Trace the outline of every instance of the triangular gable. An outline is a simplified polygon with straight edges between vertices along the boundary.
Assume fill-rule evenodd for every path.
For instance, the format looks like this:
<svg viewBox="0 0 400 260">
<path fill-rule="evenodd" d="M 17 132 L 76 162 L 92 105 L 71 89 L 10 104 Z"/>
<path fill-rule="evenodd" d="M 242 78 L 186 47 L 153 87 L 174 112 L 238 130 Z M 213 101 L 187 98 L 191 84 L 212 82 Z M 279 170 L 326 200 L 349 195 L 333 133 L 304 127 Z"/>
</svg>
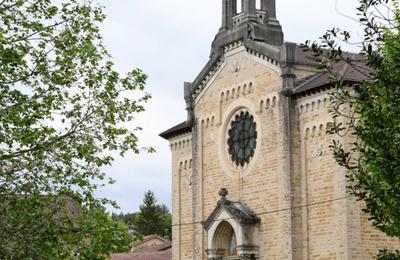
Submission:
<svg viewBox="0 0 400 260">
<path fill-rule="evenodd" d="M 232 202 L 228 200 L 223 196 L 219 202 L 218 202 L 217 206 L 207 219 L 203 224 L 204 229 L 208 231 L 214 222 L 219 220 L 218 218 L 223 210 L 231 217 L 236 221 L 241 224 L 257 224 L 260 222 L 260 218 L 258 218 L 254 212 L 240 202 Z"/>
</svg>

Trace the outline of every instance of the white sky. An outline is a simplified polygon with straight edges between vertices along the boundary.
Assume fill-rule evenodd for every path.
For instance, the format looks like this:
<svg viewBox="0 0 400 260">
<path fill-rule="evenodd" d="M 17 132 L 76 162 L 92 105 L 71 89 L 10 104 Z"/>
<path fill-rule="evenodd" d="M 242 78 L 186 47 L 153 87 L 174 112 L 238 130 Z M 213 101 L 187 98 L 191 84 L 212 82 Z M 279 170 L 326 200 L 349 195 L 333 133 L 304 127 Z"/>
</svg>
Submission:
<svg viewBox="0 0 400 260">
<path fill-rule="evenodd" d="M 113 57 L 118 71 L 125 72 L 137 67 L 141 68 L 149 77 L 147 89 L 153 96 L 144 113 L 138 117 L 136 123 L 144 128 L 140 136 L 142 144 L 156 148 L 157 154 L 128 155 L 124 158 L 117 158 L 112 167 L 106 169 L 107 174 L 116 180 L 116 184 L 104 188 L 99 195 L 116 200 L 124 213 L 137 211 L 146 190 L 154 191 L 160 202 L 171 208 L 171 157 L 168 142 L 158 137 L 159 133 L 185 120 L 186 116 L 183 95 L 183 82 L 193 80 L 208 60 L 211 43 L 220 26 L 221 16 L 221 0 L 100 0 L 108 17 L 102 28 L 105 43 Z M 352 31 L 355 36 L 361 34 L 357 23 L 337 12 L 355 17 L 357 0 L 277 0 L 277 15 L 283 28 L 286 41 L 302 43 L 306 40 L 317 40 L 328 28 L 337 27 Z M 346 48 L 355 51 L 354 47 Z"/>
</svg>

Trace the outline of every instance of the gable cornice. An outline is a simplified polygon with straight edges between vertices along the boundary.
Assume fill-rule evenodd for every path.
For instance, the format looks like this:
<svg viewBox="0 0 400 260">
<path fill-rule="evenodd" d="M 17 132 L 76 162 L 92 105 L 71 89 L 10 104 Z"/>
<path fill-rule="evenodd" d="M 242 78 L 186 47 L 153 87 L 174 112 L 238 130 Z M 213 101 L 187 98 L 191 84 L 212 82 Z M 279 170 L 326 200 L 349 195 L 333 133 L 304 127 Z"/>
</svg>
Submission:
<svg viewBox="0 0 400 260">
<path fill-rule="evenodd" d="M 239 202 L 233 202 L 229 200 L 225 199 L 219 199 L 217 206 L 207 219 L 206 221 L 202 222 L 204 230 L 208 231 L 214 222 L 218 220 L 217 218 L 220 214 L 221 211 L 225 210 L 230 216 L 241 224 L 256 224 L 260 223 L 261 219 L 257 217 L 255 213 L 254 213 L 244 205 Z"/>
<path fill-rule="evenodd" d="M 256 42 L 251 40 L 247 40 L 239 39 L 238 41 L 227 44 L 222 47 L 221 53 L 217 56 L 213 56 L 205 66 L 193 82 L 191 86 L 191 96 L 192 100 L 196 100 L 198 97 L 206 87 L 207 85 L 224 63 L 226 58 L 225 57 L 226 53 L 243 46 L 248 54 L 252 55 L 266 61 L 275 66 L 280 67 L 281 49 L 277 47 L 273 46 L 260 42 Z"/>
</svg>

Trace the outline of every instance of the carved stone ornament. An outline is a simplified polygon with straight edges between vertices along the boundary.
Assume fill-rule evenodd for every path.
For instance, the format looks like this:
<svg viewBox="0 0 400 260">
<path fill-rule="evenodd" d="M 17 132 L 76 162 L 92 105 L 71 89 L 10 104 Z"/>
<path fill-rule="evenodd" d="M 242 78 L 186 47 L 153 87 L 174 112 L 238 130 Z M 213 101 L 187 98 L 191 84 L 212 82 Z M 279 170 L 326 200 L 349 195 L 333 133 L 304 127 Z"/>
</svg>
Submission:
<svg viewBox="0 0 400 260">
<path fill-rule="evenodd" d="M 235 61 L 231 69 L 231 72 L 236 76 L 238 76 L 239 71 L 240 73 L 241 68 L 238 61 Z"/>
<path fill-rule="evenodd" d="M 225 188 L 221 188 L 219 192 L 220 193 L 218 193 L 221 198 L 221 200 L 226 200 L 226 196 L 228 195 L 228 190 Z"/>
</svg>

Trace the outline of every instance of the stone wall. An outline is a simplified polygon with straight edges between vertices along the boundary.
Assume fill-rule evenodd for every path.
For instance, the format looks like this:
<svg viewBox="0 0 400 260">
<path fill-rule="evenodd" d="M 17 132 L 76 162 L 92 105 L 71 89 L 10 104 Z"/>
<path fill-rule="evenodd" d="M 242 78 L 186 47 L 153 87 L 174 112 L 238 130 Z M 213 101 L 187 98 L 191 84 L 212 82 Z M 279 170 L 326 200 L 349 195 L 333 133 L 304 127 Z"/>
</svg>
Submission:
<svg viewBox="0 0 400 260">
<path fill-rule="evenodd" d="M 361 205 L 349 193 L 347 188 L 346 171 L 337 165 L 330 150 L 329 146 L 334 138 L 339 140 L 346 146 L 353 141 L 349 136 L 343 138 L 327 134 L 326 129 L 332 118 L 329 112 L 330 102 L 330 96 L 328 92 L 323 92 L 300 98 L 296 100 L 296 109 L 299 120 L 299 128 L 301 148 L 302 194 L 302 205 L 309 205 L 303 208 L 302 218 L 303 222 L 303 259 L 374 259 L 379 249 L 386 247 L 399 248 L 400 240 L 386 238 L 383 234 L 371 226 L 366 215 L 361 212 Z"/>
<path fill-rule="evenodd" d="M 246 52 L 245 48 L 238 48 L 228 52 L 224 63 L 214 79 L 209 82 L 210 86 L 195 105 L 195 116 L 199 121 L 200 126 L 198 136 L 199 140 L 198 153 L 195 160 L 198 164 L 198 190 L 203 192 L 196 193 L 203 198 L 198 201 L 196 209 L 202 212 L 195 221 L 200 221 L 206 219 L 216 206 L 219 189 L 223 187 L 229 190 L 229 199 L 233 201 L 240 201 L 248 206 L 256 212 L 267 212 L 261 216 L 260 236 L 261 258 L 270 257 L 281 257 L 282 253 L 288 254 L 287 244 L 289 239 L 288 212 L 274 212 L 286 204 L 285 195 L 283 191 L 285 184 L 279 173 L 281 166 L 279 160 L 283 152 L 279 150 L 279 145 L 281 133 L 279 127 L 281 115 L 279 89 L 282 84 L 278 67 Z M 226 149 L 226 130 L 232 114 L 242 107 L 246 107 L 255 118 L 257 124 L 258 140 L 255 156 L 249 166 L 244 170 L 234 166 L 229 158 Z M 200 242 L 194 246 L 204 253 L 206 241 L 204 241 L 202 246 Z M 196 241 L 202 240 L 198 235 Z M 198 254 L 196 259 L 201 259 Z"/>
<path fill-rule="evenodd" d="M 170 145 L 172 153 L 172 168 L 173 177 L 172 188 L 173 192 L 172 207 L 172 235 L 173 239 L 172 246 L 172 251 L 173 259 L 175 260 L 192 259 L 192 243 L 191 236 L 193 228 L 191 224 L 192 220 L 192 207 L 193 209 L 192 200 L 192 134 L 187 134 L 176 137 L 170 140 Z"/>
<path fill-rule="evenodd" d="M 348 195 L 344 170 L 338 167 L 333 158 L 329 146 L 333 137 L 325 133 L 331 118 L 329 112 L 329 93 L 323 92 L 295 99 L 282 96 L 280 92 L 282 85 L 281 72 L 276 62 L 250 53 L 241 45 L 226 52 L 223 60 L 215 74 L 210 77 L 202 92 L 196 98 L 194 106 L 195 126 L 192 135 L 179 136 L 171 140 L 173 167 L 173 260 L 204 259 L 207 246 L 207 236 L 201 225 L 216 207 L 219 188 L 226 188 L 229 192 L 228 198 L 232 201 L 240 201 L 256 212 L 261 221 L 259 233 L 260 259 L 373 259 L 378 249 L 385 246 L 400 247 L 399 241 L 385 237 L 371 226 L 365 214 L 361 213 L 361 204 Z M 229 158 L 226 145 L 227 139 L 226 133 L 231 118 L 239 109 L 245 109 L 253 115 L 257 126 L 258 138 L 255 156 L 245 168 L 236 167 Z M 295 72 L 298 80 L 311 74 L 313 70 L 302 67 Z"/>
</svg>

